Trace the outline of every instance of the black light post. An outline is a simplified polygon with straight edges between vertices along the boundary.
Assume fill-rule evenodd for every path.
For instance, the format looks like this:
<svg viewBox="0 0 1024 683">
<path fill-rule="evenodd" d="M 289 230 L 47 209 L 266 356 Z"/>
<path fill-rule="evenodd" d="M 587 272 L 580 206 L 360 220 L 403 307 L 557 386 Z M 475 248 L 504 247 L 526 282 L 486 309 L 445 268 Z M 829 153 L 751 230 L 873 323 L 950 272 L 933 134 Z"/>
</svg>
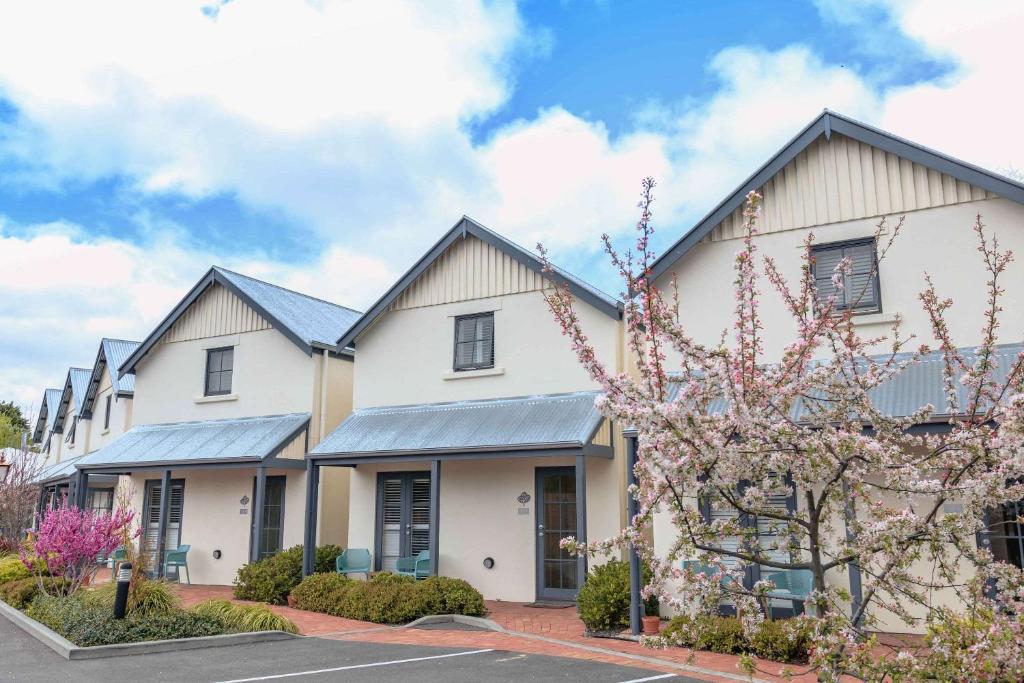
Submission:
<svg viewBox="0 0 1024 683">
<path fill-rule="evenodd" d="M 132 574 L 132 564 L 125 562 L 120 565 L 117 576 L 117 585 L 114 606 L 114 615 L 115 619 L 122 619 L 125 617 L 130 583 Z"/>
</svg>

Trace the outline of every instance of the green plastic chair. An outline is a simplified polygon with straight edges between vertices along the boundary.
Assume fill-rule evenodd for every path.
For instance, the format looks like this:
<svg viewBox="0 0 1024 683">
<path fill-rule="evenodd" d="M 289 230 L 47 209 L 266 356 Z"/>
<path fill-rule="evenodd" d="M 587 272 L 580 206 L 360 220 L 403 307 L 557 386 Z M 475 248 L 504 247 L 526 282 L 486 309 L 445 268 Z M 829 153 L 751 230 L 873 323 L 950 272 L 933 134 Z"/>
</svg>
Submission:
<svg viewBox="0 0 1024 683">
<path fill-rule="evenodd" d="M 710 577 L 715 576 L 719 571 L 715 568 L 704 564 L 698 560 L 683 560 L 681 564 L 683 571 L 689 569 L 695 573 Z M 734 581 L 733 577 L 726 575 L 719 581 L 724 588 Z"/>
<path fill-rule="evenodd" d="M 113 551 L 113 552 L 107 560 L 111 562 L 112 578 L 116 579 L 117 574 L 120 564 L 126 561 L 127 557 L 127 551 L 123 548 L 119 548 Z"/>
<path fill-rule="evenodd" d="M 792 602 L 795 610 L 798 603 L 804 603 L 808 598 L 813 586 L 813 576 L 810 570 L 779 570 L 765 573 L 762 578 L 769 579 L 775 583 L 775 589 L 767 593 L 767 597 L 774 599 L 788 600 Z"/>
<path fill-rule="evenodd" d="M 175 549 L 166 551 L 163 566 L 164 570 L 163 573 L 165 578 L 168 573 L 168 569 L 172 567 L 176 568 L 176 574 L 179 584 L 181 568 L 185 568 L 188 585 L 190 585 L 190 573 L 187 563 L 187 555 L 190 549 L 190 545 L 180 545 Z"/>
<path fill-rule="evenodd" d="M 402 575 L 411 576 L 418 580 L 426 578 L 431 575 L 430 564 L 430 550 L 424 550 L 414 557 L 398 558 L 396 565 L 396 573 Z"/>
<path fill-rule="evenodd" d="M 336 572 L 345 575 L 362 573 L 368 576 L 371 570 L 371 561 L 372 557 L 369 549 L 357 548 L 351 548 L 343 551 L 336 559 Z"/>
</svg>

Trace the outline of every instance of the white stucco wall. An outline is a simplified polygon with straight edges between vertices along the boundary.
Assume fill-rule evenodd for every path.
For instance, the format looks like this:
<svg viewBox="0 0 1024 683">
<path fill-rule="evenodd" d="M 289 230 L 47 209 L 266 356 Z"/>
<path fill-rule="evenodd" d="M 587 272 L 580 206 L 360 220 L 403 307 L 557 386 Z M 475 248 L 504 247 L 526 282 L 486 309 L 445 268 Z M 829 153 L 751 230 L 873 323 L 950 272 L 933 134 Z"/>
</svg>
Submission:
<svg viewBox="0 0 1024 683">
<path fill-rule="evenodd" d="M 981 213 L 990 238 L 997 235 L 1002 249 L 1024 251 L 1024 206 L 1000 197 L 910 212 L 893 247 L 879 267 L 883 313 L 856 318 L 862 335 L 872 337 L 888 333 L 896 312 L 903 317 L 902 335 L 914 332 L 920 340 L 934 344 L 928 319 L 917 297 L 924 287 L 924 272 L 931 273 L 941 296 L 951 296 L 956 303 L 947 315 L 950 329 L 958 345 L 969 346 L 979 341 L 986 279 L 976 236 L 972 229 L 976 214 Z M 700 243 L 670 269 L 657 283 L 664 292 L 671 292 L 671 271 L 677 274 L 680 299 L 680 317 L 687 332 L 703 343 L 715 343 L 725 329 L 732 339 L 734 258 L 742 242 L 734 240 Z M 756 238 L 760 258 L 771 256 L 792 285 L 798 284 L 802 252 L 801 245 L 809 230 L 814 232 L 817 244 L 871 236 L 878 219 L 864 219 L 765 234 Z M 795 326 L 769 282 L 761 279 L 765 358 L 777 357 L 795 333 Z M 1006 341 L 1019 341 L 1019 332 L 1024 323 L 1024 262 L 1016 261 L 1004 277 L 1006 291 L 1002 321 Z M 902 214 L 887 217 L 892 226 Z"/>
<path fill-rule="evenodd" d="M 188 560 L 192 584 L 231 585 L 240 567 L 249 561 L 254 469 L 194 469 L 172 471 L 172 479 L 185 479 L 182 519 L 181 543 L 191 545 Z M 296 470 L 269 470 L 268 475 L 286 475 L 283 548 L 302 543 L 303 533 L 305 489 L 305 472 Z M 133 474 L 123 478 L 133 490 L 134 509 L 141 525 L 146 480 L 160 480 L 159 472 Z M 250 499 L 246 514 L 240 514 L 240 500 L 244 495 Z M 223 553 L 220 559 L 213 559 L 213 551 L 219 549 Z"/>
<path fill-rule="evenodd" d="M 278 331 L 271 329 L 233 335 L 159 344 L 140 363 L 136 372 L 136 389 L 133 410 L 135 424 L 164 423 L 280 414 L 298 412 L 311 412 L 313 397 L 313 360 Z M 234 346 L 234 367 L 231 400 L 208 400 L 203 396 L 207 349 Z"/>
<path fill-rule="evenodd" d="M 355 364 L 354 405 L 358 408 L 385 405 L 427 403 L 565 392 L 597 388 L 579 364 L 539 291 L 393 311 L 385 314 L 357 340 L 357 360 Z M 452 379 L 454 332 L 454 316 L 494 310 L 495 341 L 494 346 L 495 368 L 503 370 L 503 374 L 483 376 L 461 373 Z M 616 363 L 618 322 L 584 303 L 580 303 L 578 309 L 581 320 L 600 357 L 612 366 Z"/>
<path fill-rule="evenodd" d="M 132 411 L 132 397 L 118 397 L 113 395 L 113 389 L 108 372 L 104 371 L 102 380 L 94 401 L 91 421 L 94 425 L 91 430 L 88 448 L 90 453 L 108 445 L 115 440 L 131 427 Z M 110 419 L 108 428 L 104 428 L 105 409 L 106 401 L 108 396 L 112 397 Z"/>
<path fill-rule="evenodd" d="M 463 578 L 479 589 L 487 600 L 532 601 L 536 596 L 536 549 L 537 531 L 536 468 L 573 466 L 574 458 L 532 458 L 442 462 L 440 483 L 439 570 L 441 575 Z M 386 471 L 406 472 L 428 469 L 423 463 L 396 464 L 359 466 L 352 471 L 351 490 L 352 511 L 349 538 L 351 546 L 375 550 L 376 492 L 378 473 Z M 587 478 L 588 534 L 591 540 L 610 537 L 619 531 L 615 461 L 589 457 Z M 516 499 L 524 490 L 532 497 L 524 507 Z M 495 566 L 489 570 L 482 565 L 485 557 L 494 558 Z M 519 515 L 519 508 L 529 508 L 529 514 Z"/>
</svg>

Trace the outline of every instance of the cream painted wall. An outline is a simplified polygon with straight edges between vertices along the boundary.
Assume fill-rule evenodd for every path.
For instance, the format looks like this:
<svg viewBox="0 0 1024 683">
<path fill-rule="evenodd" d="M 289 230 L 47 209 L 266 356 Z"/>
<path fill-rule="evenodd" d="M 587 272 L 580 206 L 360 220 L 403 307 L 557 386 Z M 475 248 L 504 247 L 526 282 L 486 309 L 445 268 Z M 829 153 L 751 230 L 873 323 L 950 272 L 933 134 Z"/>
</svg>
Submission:
<svg viewBox="0 0 1024 683">
<path fill-rule="evenodd" d="M 463 578 L 481 591 L 485 598 L 515 601 L 533 601 L 536 596 L 535 562 L 537 515 L 535 489 L 536 468 L 574 466 L 574 459 L 565 457 L 444 462 L 441 467 L 439 545 L 439 571 L 442 575 Z M 378 473 L 386 471 L 419 471 L 428 468 L 422 463 L 359 466 L 353 470 L 351 484 L 352 521 L 349 534 L 351 546 L 375 550 L 376 489 Z M 619 531 L 619 521 L 616 463 L 608 459 L 589 458 L 587 465 L 588 534 L 590 539 L 608 538 Z M 516 499 L 523 490 L 531 496 L 531 501 L 523 507 Z M 483 559 L 491 556 L 495 562 L 493 570 L 484 568 Z M 529 508 L 529 515 L 519 515 L 520 507 Z"/>
<path fill-rule="evenodd" d="M 311 412 L 314 383 L 313 360 L 278 331 L 272 329 L 224 336 L 160 344 L 137 367 L 134 413 L 134 424 L 162 423 L 282 414 L 297 412 Z M 232 400 L 209 400 L 203 397 L 207 349 L 234 345 L 234 369 L 232 381 Z"/>
<path fill-rule="evenodd" d="M 114 441 L 130 427 L 132 397 L 113 397 L 113 389 L 108 372 L 104 371 L 103 378 L 97 392 L 93 408 L 93 416 L 91 422 L 95 423 L 95 427 L 91 429 L 89 444 L 89 452 L 93 452 L 102 448 Z M 105 404 L 108 396 L 111 396 L 111 414 L 108 428 L 104 430 Z"/>
<path fill-rule="evenodd" d="M 986 279 L 972 226 L 977 213 L 981 212 L 989 236 L 998 236 L 1002 249 L 1024 252 L 1024 207 L 1001 197 L 908 212 L 904 227 L 880 268 L 882 314 L 857 317 L 862 334 L 869 337 L 888 333 L 894 313 L 903 315 L 903 335 L 912 332 L 932 344 L 931 328 L 916 296 L 924 288 L 923 272 L 931 272 L 941 296 L 951 296 L 956 303 L 949 313 L 949 327 L 957 343 L 966 347 L 978 342 Z M 689 333 L 704 343 L 714 343 L 725 329 L 732 335 L 733 285 L 733 259 L 741 244 L 736 240 L 700 243 L 673 267 L 679 282 L 680 318 Z M 791 283 L 798 283 L 803 239 L 812 229 L 819 244 L 873 235 L 876 219 L 865 219 L 766 234 L 756 238 L 760 257 L 771 256 Z M 778 356 L 786 343 L 792 340 L 795 328 L 772 286 L 762 278 L 764 335 L 766 358 Z M 1005 341 L 1017 341 L 1024 322 L 1024 261 L 1012 264 L 1004 280 L 1007 289 L 1003 316 Z M 670 273 L 656 283 L 666 292 L 671 292 Z M 892 225 L 902 214 L 895 214 L 887 221 Z"/>
<path fill-rule="evenodd" d="M 71 433 L 72 420 L 78 415 L 73 393 L 72 393 L 64 420 L 63 432 L 59 437 L 62 442 L 58 462 L 83 455 L 88 452 L 90 420 L 79 420 L 75 432 L 75 437 L 73 442 L 66 440 Z"/>
<path fill-rule="evenodd" d="M 482 299 L 393 311 L 385 314 L 357 340 L 357 361 L 355 365 L 354 405 L 358 408 L 386 405 L 425 403 L 555 393 L 597 388 L 577 362 L 567 339 L 563 336 L 539 291 Z M 494 310 L 495 340 L 495 368 L 503 370 L 503 374 L 474 376 L 470 373 L 452 373 L 455 316 Z M 619 323 L 584 303 L 579 303 L 578 309 L 581 320 L 600 357 L 613 367 L 617 363 Z"/>
<path fill-rule="evenodd" d="M 181 543 L 191 545 L 188 560 L 192 583 L 204 585 L 230 585 L 239 568 L 249 561 L 254 469 L 192 469 L 172 471 L 172 479 L 185 479 Z M 305 472 L 294 470 L 269 470 L 268 475 L 286 475 L 283 548 L 302 543 L 304 518 Z M 154 472 L 123 477 L 123 485 L 133 488 L 133 505 L 141 525 L 146 480 L 160 480 L 160 473 Z M 247 514 L 240 514 L 242 496 L 250 497 L 250 503 L 245 507 Z M 222 557 L 218 560 L 213 558 L 213 550 L 221 549 Z"/>
</svg>

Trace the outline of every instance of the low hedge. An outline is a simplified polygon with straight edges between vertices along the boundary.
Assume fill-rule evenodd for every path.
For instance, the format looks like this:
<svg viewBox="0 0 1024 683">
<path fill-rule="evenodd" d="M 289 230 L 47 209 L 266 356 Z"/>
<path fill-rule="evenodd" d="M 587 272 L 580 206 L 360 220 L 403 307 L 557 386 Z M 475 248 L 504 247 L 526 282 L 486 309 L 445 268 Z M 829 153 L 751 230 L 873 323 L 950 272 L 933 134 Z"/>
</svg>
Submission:
<svg viewBox="0 0 1024 683">
<path fill-rule="evenodd" d="M 0 584 L 0 598 L 14 608 L 21 610 L 26 608 L 40 591 L 39 579 L 34 576 Z M 63 578 L 46 577 L 42 579 L 45 589 L 49 592 L 62 588 L 66 583 Z"/>
<path fill-rule="evenodd" d="M 224 623 L 218 618 L 181 610 L 147 613 L 133 613 L 120 620 L 114 618 L 111 610 L 88 603 L 74 596 L 63 598 L 37 595 L 27 609 L 26 614 L 81 647 L 171 639 L 209 636 L 222 634 L 228 631 Z"/>
<path fill-rule="evenodd" d="M 735 617 L 706 616 L 676 616 L 662 632 L 662 637 L 666 643 L 696 650 L 704 650 L 724 654 L 752 654 L 763 659 L 785 663 L 806 663 L 812 643 L 813 625 L 809 619 L 800 617 L 789 619 L 762 622 L 753 634 L 745 635 L 741 622 Z"/>
<path fill-rule="evenodd" d="M 383 572 L 371 577 L 369 581 L 354 581 L 334 573 L 315 574 L 307 578 L 291 592 L 297 608 L 353 619 L 388 624 L 405 623 L 431 614 L 460 614 L 470 616 L 481 616 L 486 612 L 482 595 L 465 580 L 446 577 L 431 577 L 418 582 L 410 577 Z"/>
<path fill-rule="evenodd" d="M 289 592 L 302 581 L 302 567 L 303 545 L 297 545 L 265 559 L 245 565 L 239 569 L 234 582 L 234 596 L 241 599 L 280 605 L 285 604 Z M 330 572 L 335 570 L 335 561 L 344 549 L 334 545 L 325 545 L 316 548 L 315 572 Z"/>
</svg>

